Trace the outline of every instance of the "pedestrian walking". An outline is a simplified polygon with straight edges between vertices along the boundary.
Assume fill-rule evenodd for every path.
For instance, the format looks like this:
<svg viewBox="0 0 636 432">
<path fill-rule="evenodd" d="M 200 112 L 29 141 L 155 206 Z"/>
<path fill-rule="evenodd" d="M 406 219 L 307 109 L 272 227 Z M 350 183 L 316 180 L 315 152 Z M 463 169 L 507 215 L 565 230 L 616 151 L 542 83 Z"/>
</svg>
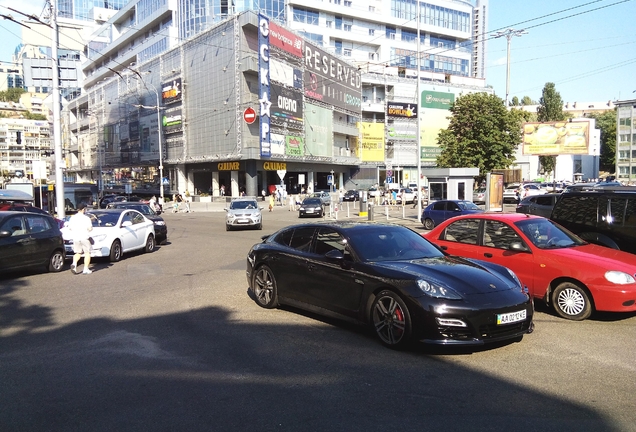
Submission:
<svg viewBox="0 0 636 432">
<path fill-rule="evenodd" d="M 269 204 L 269 211 L 272 212 L 275 205 L 275 197 L 273 193 L 271 195 L 270 193 Z"/>
<path fill-rule="evenodd" d="M 185 191 L 184 192 L 184 200 L 185 210 L 188 214 L 190 211 L 190 202 L 191 196 L 188 190 L 187 190 Z"/>
<path fill-rule="evenodd" d="M 85 214 L 86 208 L 86 203 L 79 203 L 77 209 L 77 213 L 71 217 L 68 223 L 68 228 L 71 232 L 73 241 L 73 250 L 74 252 L 73 261 L 71 265 L 71 271 L 75 274 L 79 274 L 77 267 L 79 260 L 83 255 L 84 258 L 84 267 L 82 273 L 85 274 L 93 273 L 89 268 L 91 256 L 90 257 L 91 245 L 90 231 L 92 231 L 92 223 L 90 218 Z"/>
</svg>

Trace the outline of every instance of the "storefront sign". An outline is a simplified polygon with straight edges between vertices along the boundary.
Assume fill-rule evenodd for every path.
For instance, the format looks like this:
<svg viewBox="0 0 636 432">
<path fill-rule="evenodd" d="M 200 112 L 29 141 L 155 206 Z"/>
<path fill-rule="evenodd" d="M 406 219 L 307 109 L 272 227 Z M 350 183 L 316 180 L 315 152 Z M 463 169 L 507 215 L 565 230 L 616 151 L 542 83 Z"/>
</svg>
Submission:
<svg viewBox="0 0 636 432">
<path fill-rule="evenodd" d="M 270 88 L 271 100 L 272 104 L 271 111 L 272 116 L 271 119 L 272 123 L 294 129 L 302 129 L 303 125 L 303 105 L 301 93 L 277 84 L 271 83 Z"/>
<path fill-rule="evenodd" d="M 181 78 L 176 78 L 170 82 L 162 85 L 162 91 L 161 95 L 163 104 L 169 104 L 181 101 L 182 97 L 181 84 L 182 81 Z"/>
<path fill-rule="evenodd" d="M 272 22 L 269 25 L 269 43 L 273 46 L 277 47 L 297 57 L 302 57 L 302 39 L 289 31 L 279 26 Z"/>
<path fill-rule="evenodd" d="M 239 171 L 240 169 L 240 162 L 219 162 L 217 167 L 218 171 Z"/>
<path fill-rule="evenodd" d="M 263 165 L 263 170 L 268 171 L 269 171 L 287 170 L 287 164 L 284 162 L 264 162 Z"/>
<path fill-rule="evenodd" d="M 416 104 L 396 102 L 388 102 L 387 107 L 387 116 L 409 118 L 417 118 L 417 106 Z"/>
</svg>

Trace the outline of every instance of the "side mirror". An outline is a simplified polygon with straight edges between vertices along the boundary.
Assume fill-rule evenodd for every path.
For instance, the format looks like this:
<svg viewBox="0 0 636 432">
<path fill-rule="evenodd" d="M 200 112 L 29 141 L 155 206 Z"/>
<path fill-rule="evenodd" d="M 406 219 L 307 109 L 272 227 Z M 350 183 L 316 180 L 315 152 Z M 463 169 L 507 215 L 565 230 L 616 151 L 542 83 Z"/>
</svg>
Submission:
<svg viewBox="0 0 636 432">
<path fill-rule="evenodd" d="M 121 226 L 124 227 L 132 226 L 132 222 L 127 220 L 128 221 L 124 221 Z"/>
<path fill-rule="evenodd" d="M 3 230 L 4 231 L 0 231 L 0 238 L 10 237 L 12 234 L 11 232 Z"/>
<path fill-rule="evenodd" d="M 463 211 L 459 208 L 455 208 L 454 211 L 456 212 L 460 212 Z"/>
<path fill-rule="evenodd" d="M 224 208 L 224 211 L 228 212 L 229 210 L 229 208 Z"/>
<path fill-rule="evenodd" d="M 530 251 L 528 249 L 523 243 L 519 242 L 514 242 L 509 245 L 509 250 L 520 252 L 526 252 Z"/>
<path fill-rule="evenodd" d="M 342 260 L 344 259 L 344 255 L 341 250 L 333 249 L 328 252 L 325 255 L 326 258 L 332 260 Z"/>
</svg>

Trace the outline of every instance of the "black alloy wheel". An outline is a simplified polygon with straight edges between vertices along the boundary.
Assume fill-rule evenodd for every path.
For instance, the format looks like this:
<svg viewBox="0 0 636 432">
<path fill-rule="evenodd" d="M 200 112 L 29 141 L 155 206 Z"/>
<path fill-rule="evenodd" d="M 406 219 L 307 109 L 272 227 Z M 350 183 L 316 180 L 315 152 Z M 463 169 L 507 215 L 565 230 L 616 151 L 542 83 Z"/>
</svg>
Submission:
<svg viewBox="0 0 636 432">
<path fill-rule="evenodd" d="M 405 304 L 399 296 L 394 291 L 384 290 L 377 295 L 372 307 L 372 322 L 377 335 L 383 345 L 393 349 L 401 349 L 406 347 L 411 341 L 412 325 L 409 312 Z"/>
<path fill-rule="evenodd" d="M 121 260 L 122 254 L 122 248 L 121 244 L 119 240 L 115 240 L 112 245 L 111 245 L 109 258 L 111 262 L 117 262 Z"/>
<path fill-rule="evenodd" d="M 262 307 L 268 309 L 274 308 L 278 306 L 277 297 L 277 290 L 276 281 L 272 271 L 268 266 L 264 265 L 255 270 L 252 280 L 252 284 L 253 290 L 257 304 Z"/>
</svg>

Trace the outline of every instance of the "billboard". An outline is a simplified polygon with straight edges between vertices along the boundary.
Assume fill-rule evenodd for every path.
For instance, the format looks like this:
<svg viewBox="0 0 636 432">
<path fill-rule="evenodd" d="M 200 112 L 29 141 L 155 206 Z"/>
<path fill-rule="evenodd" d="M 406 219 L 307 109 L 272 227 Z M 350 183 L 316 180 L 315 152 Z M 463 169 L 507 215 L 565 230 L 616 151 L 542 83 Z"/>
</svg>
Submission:
<svg viewBox="0 0 636 432">
<path fill-rule="evenodd" d="M 523 155 L 585 155 L 589 154 L 589 122 L 561 122 L 524 123 L 523 128 Z"/>
<path fill-rule="evenodd" d="M 271 109 L 271 116 L 270 120 L 272 124 L 279 126 L 295 129 L 303 129 L 303 108 L 302 93 L 271 82 L 270 85 Z"/>
<path fill-rule="evenodd" d="M 451 114 L 449 110 L 455 100 L 455 93 L 439 92 L 425 90 L 421 92 L 420 103 L 420 112 L 421 118 L 420 122 L 421 158 L 421 162 L 422 166 L 437 166 L 437 157 L 441 152 L 437 140 L 440 130 L 447 128 L 450 122 L 449 117 Z"/>
<path fill-rule="evenodd" d="M 358 156 L 362 162 L 384 162 L 384 123 L 376 123 L 362 122 L 357 124 L 358 127 L 361 131 L 362 138 L 358 143 Z"/>
<path fill-rule="evenodd" d="M 304 147 L 304 141 L 302 137 L 297 136 L 293 136 L 289 135 L 291 136 L 286 136 L 285 149 L 285 154 L 292 156 L 304 156 L 305 152 Z"/>
<path fill-rule="evenodd" d="M 389 101 L 387 105 L 387 116 L 395 117 L 408 118 L 417 118 L 417 105 L 412 103 L 393 102 Z"/>
<path fill-rule="evenodd" d="M 345 109 L 356 111 L 361 111 L 361 74 L 357 67 L 345 63 L 323 50 L 305 43 L 305 53 L 304 62 L 305 66 L 304 79 L 304 92 L 306 97 Z"/>
<path fill-rule="evenodd" d="M 269 44 L 278 48 L 297 57 L 302 57 L 302 39 L 291 32 L 279 26 L 273 22 L 269 22 Z"/>
<path fill-rule="evenodd" d="M 302 71 L 285 63 L 272 58 L 270 61 L 270 77 L 272 81 L 284 84 L 285 86 L 298 89 L 302 91 Z"/>
<path fill-rule="evenodd" d="M 332 111 L 328 109 L 314 105 L 306 104 L 305 119 L 305 144 L 306 154 L 312 156 L 333 156 L 333 120 Z"/>
<path fill-rule="evenodd" d="M 181 101 L 182 97 L 182 82 L 181 78 L 176 78 L 170 82 L 162 85 L 162 90 L 161 97 L 163 105 L 173 103 Z"/>
</svg>

